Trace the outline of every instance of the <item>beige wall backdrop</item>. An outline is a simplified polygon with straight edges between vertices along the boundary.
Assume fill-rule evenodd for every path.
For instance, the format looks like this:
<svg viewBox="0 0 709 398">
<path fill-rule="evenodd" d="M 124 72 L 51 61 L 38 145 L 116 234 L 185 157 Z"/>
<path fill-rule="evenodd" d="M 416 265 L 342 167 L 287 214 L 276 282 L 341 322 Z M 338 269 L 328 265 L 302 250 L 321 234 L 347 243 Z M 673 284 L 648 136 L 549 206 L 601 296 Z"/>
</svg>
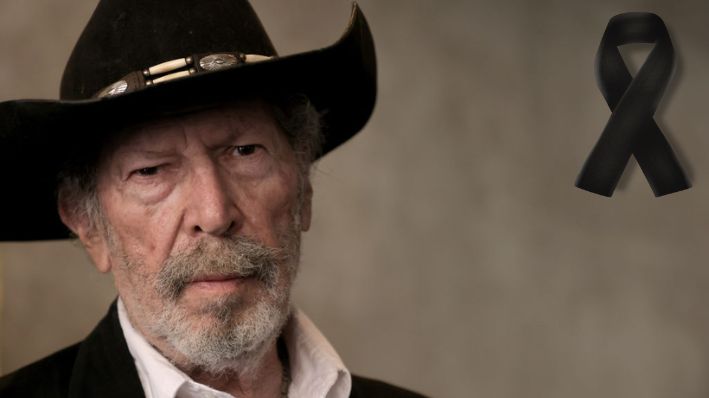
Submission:
<svg viewBox="0 0 709 398">
<path fill-rule="evenodd" d="M 296 289 L 296 300 L 326 333 L 354 372 L 391 381 L 437 397 L 706 397 L 709 393 L 709 285 L 708 246 L 709 154 L 709 3 L 702 0 L 501 1 L 485 0 L 361 0 L 377 45 L 380 83 L 378 107 L 365 131 L 323 160 L 315 171 L 314 225 L 305 238 L 302 269 Z M 574 179 L 610 114 L 595 84 L 593 57 L 609 17 L 632 10 L 657 12 L 668 24 L 677 52 L 677 70 L 657 119 L 692 176 L 693 189 L 656 199 L 636 164 L 632 162 L 612 200 L 573 188 Z M 2 272 L 1 361 L 5 373 L 83 337 L 100 318 L 115 295 L 110 278 L 97 274 L 79 248 L 67 242 L 0 245 Z M 95 5 L 95 0 L 3 0 L 0 4 L 0 98 L 56 98 L 61 71 L 72 46 Z M 350 8 L 346 0 L 252 0 L 282 55 L 324 46 L 337 39 L 346 22 Z M 644 47 L 624 50 L 636 67 L 642 63 Z M 2 195 L 11 195 L 21 187 L 2 187 Z"/>
</svg>

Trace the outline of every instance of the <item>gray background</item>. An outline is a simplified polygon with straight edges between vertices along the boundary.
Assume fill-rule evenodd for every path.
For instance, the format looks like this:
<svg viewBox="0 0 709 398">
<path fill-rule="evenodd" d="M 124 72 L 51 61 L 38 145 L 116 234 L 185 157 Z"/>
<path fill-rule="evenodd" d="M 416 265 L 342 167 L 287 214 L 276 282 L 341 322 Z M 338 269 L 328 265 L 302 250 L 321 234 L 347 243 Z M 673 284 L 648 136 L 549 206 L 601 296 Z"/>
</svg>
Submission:
<svg viewBox="0 0 709 398">
<path fill-rule="evenodd" d="M 305 238 L 303 266 L 296 290 L 297 301 L 325 332 L 354 372 L 377 377 L 439 397 L 706 397 L 709 393 L 709 268 L 705 265 L 709 186 L 709 113 L 706 106 L 709 93 L 709 3 L 702 1 L 609 1 L 361 0 L 377 44 L 380 80 L 378 107 L 365 131 L 320 162 L 315 176 L 314 225 Z M 691 174 L 694 189 L 655 199 L 638 166 L 632 161 L 612 200 L 573 188 L 576 175 L 610 115 L 594 81 L 593 58 L 608 18 L 622 11 L 657 12 L 668 23 L 679 61 L 674 79 L 656 118 Z M 5 373 L 86 335 L 115 296 L 110 278 L 97 274 L 79 248 L 67 242 L 0 245 L 2 268 L 1 367 Z M 63 64 L 95 4 L 94 0 L 1 0 L 0 15 L 0 100 L 19 98 L 56 98 Z M 346 23 L 350 8 L 345 0 L 252 0 L 282 55 L 324 46 L 336 40 Z M 635 68 L 642 64 L 648 45 L 622 49 Z M 3 195 L 18 187 L 3 187 Z"/>
</svg>

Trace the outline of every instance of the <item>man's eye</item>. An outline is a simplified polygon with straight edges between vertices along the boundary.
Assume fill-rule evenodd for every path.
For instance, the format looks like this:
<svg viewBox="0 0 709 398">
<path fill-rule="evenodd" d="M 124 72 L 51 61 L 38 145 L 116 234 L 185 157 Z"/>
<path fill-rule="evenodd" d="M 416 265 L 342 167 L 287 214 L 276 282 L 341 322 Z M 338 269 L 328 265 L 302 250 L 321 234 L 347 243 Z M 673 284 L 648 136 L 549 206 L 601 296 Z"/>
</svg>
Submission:
<svg viewBox="0 0 709 398">
<path fill-rule="evenodd" d="M 139 169 L 136 170 L 135 173 L 141 176 L 152 176 L 157 174 L 159 167 L 157 166 L 153 166 L 151 167 L 147 167 Z"/>
<path fill-rule="evenodd" d="M 249 145 L 237 146 L 236 146 L 234 150 L 234 155 L 245 156 L 252 155 L 256 150 L 258 145 L 254 144 Z"/>
</svg>

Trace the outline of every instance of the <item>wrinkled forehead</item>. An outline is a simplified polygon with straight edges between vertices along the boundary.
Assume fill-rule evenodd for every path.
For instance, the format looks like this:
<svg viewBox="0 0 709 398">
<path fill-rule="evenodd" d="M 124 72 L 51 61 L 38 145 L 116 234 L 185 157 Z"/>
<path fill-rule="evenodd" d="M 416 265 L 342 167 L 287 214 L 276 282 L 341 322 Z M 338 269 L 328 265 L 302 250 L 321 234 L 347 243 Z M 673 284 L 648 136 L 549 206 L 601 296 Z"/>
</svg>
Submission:
<svg viewBox="0 0 709 398">
<path fill-rule="evenodd" d="M 173 149 L 177 146 L 185 144 L 188 139 L 199 142 L 208 147 L 216 147 L 235 140 L 241 136 L 257 137 L 271 140 L 279 138 L 285 134 L 274 116 L 272 106 L 264 100 L 248 100 L 217 105 L 209 108 L 187 111 L 176 114 L 159 117 L 131 125 L 120 130 L 105 143 L 101 156 L 102 160 L 106 160 L 123 152 L 136 150 L 157 151 Z"/>
</svg>

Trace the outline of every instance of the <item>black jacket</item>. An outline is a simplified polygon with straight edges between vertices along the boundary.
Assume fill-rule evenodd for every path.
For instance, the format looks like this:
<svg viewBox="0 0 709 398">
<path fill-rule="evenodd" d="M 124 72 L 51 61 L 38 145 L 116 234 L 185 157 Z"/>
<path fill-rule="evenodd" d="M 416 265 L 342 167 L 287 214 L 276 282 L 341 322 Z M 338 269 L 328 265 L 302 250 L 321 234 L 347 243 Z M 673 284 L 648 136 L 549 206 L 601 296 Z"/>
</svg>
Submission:
<svg viewBox="0 0 709 398">
<path fill-rule="evenodd" d="M 15 397 L 70 398 L 98 397 L 102 398 L 121 397 L 144 397 L 144 393 L 131 355 L 126 344 L 119 321 L 115 301 L 108 313 L 85 340 L 0 378 L 0 397 L 5 398 Z M 418 398 L 423 396 L 382 382 L 353 375 L 351 398 L 370 398 L 387 397 Z"/>
</svg>

